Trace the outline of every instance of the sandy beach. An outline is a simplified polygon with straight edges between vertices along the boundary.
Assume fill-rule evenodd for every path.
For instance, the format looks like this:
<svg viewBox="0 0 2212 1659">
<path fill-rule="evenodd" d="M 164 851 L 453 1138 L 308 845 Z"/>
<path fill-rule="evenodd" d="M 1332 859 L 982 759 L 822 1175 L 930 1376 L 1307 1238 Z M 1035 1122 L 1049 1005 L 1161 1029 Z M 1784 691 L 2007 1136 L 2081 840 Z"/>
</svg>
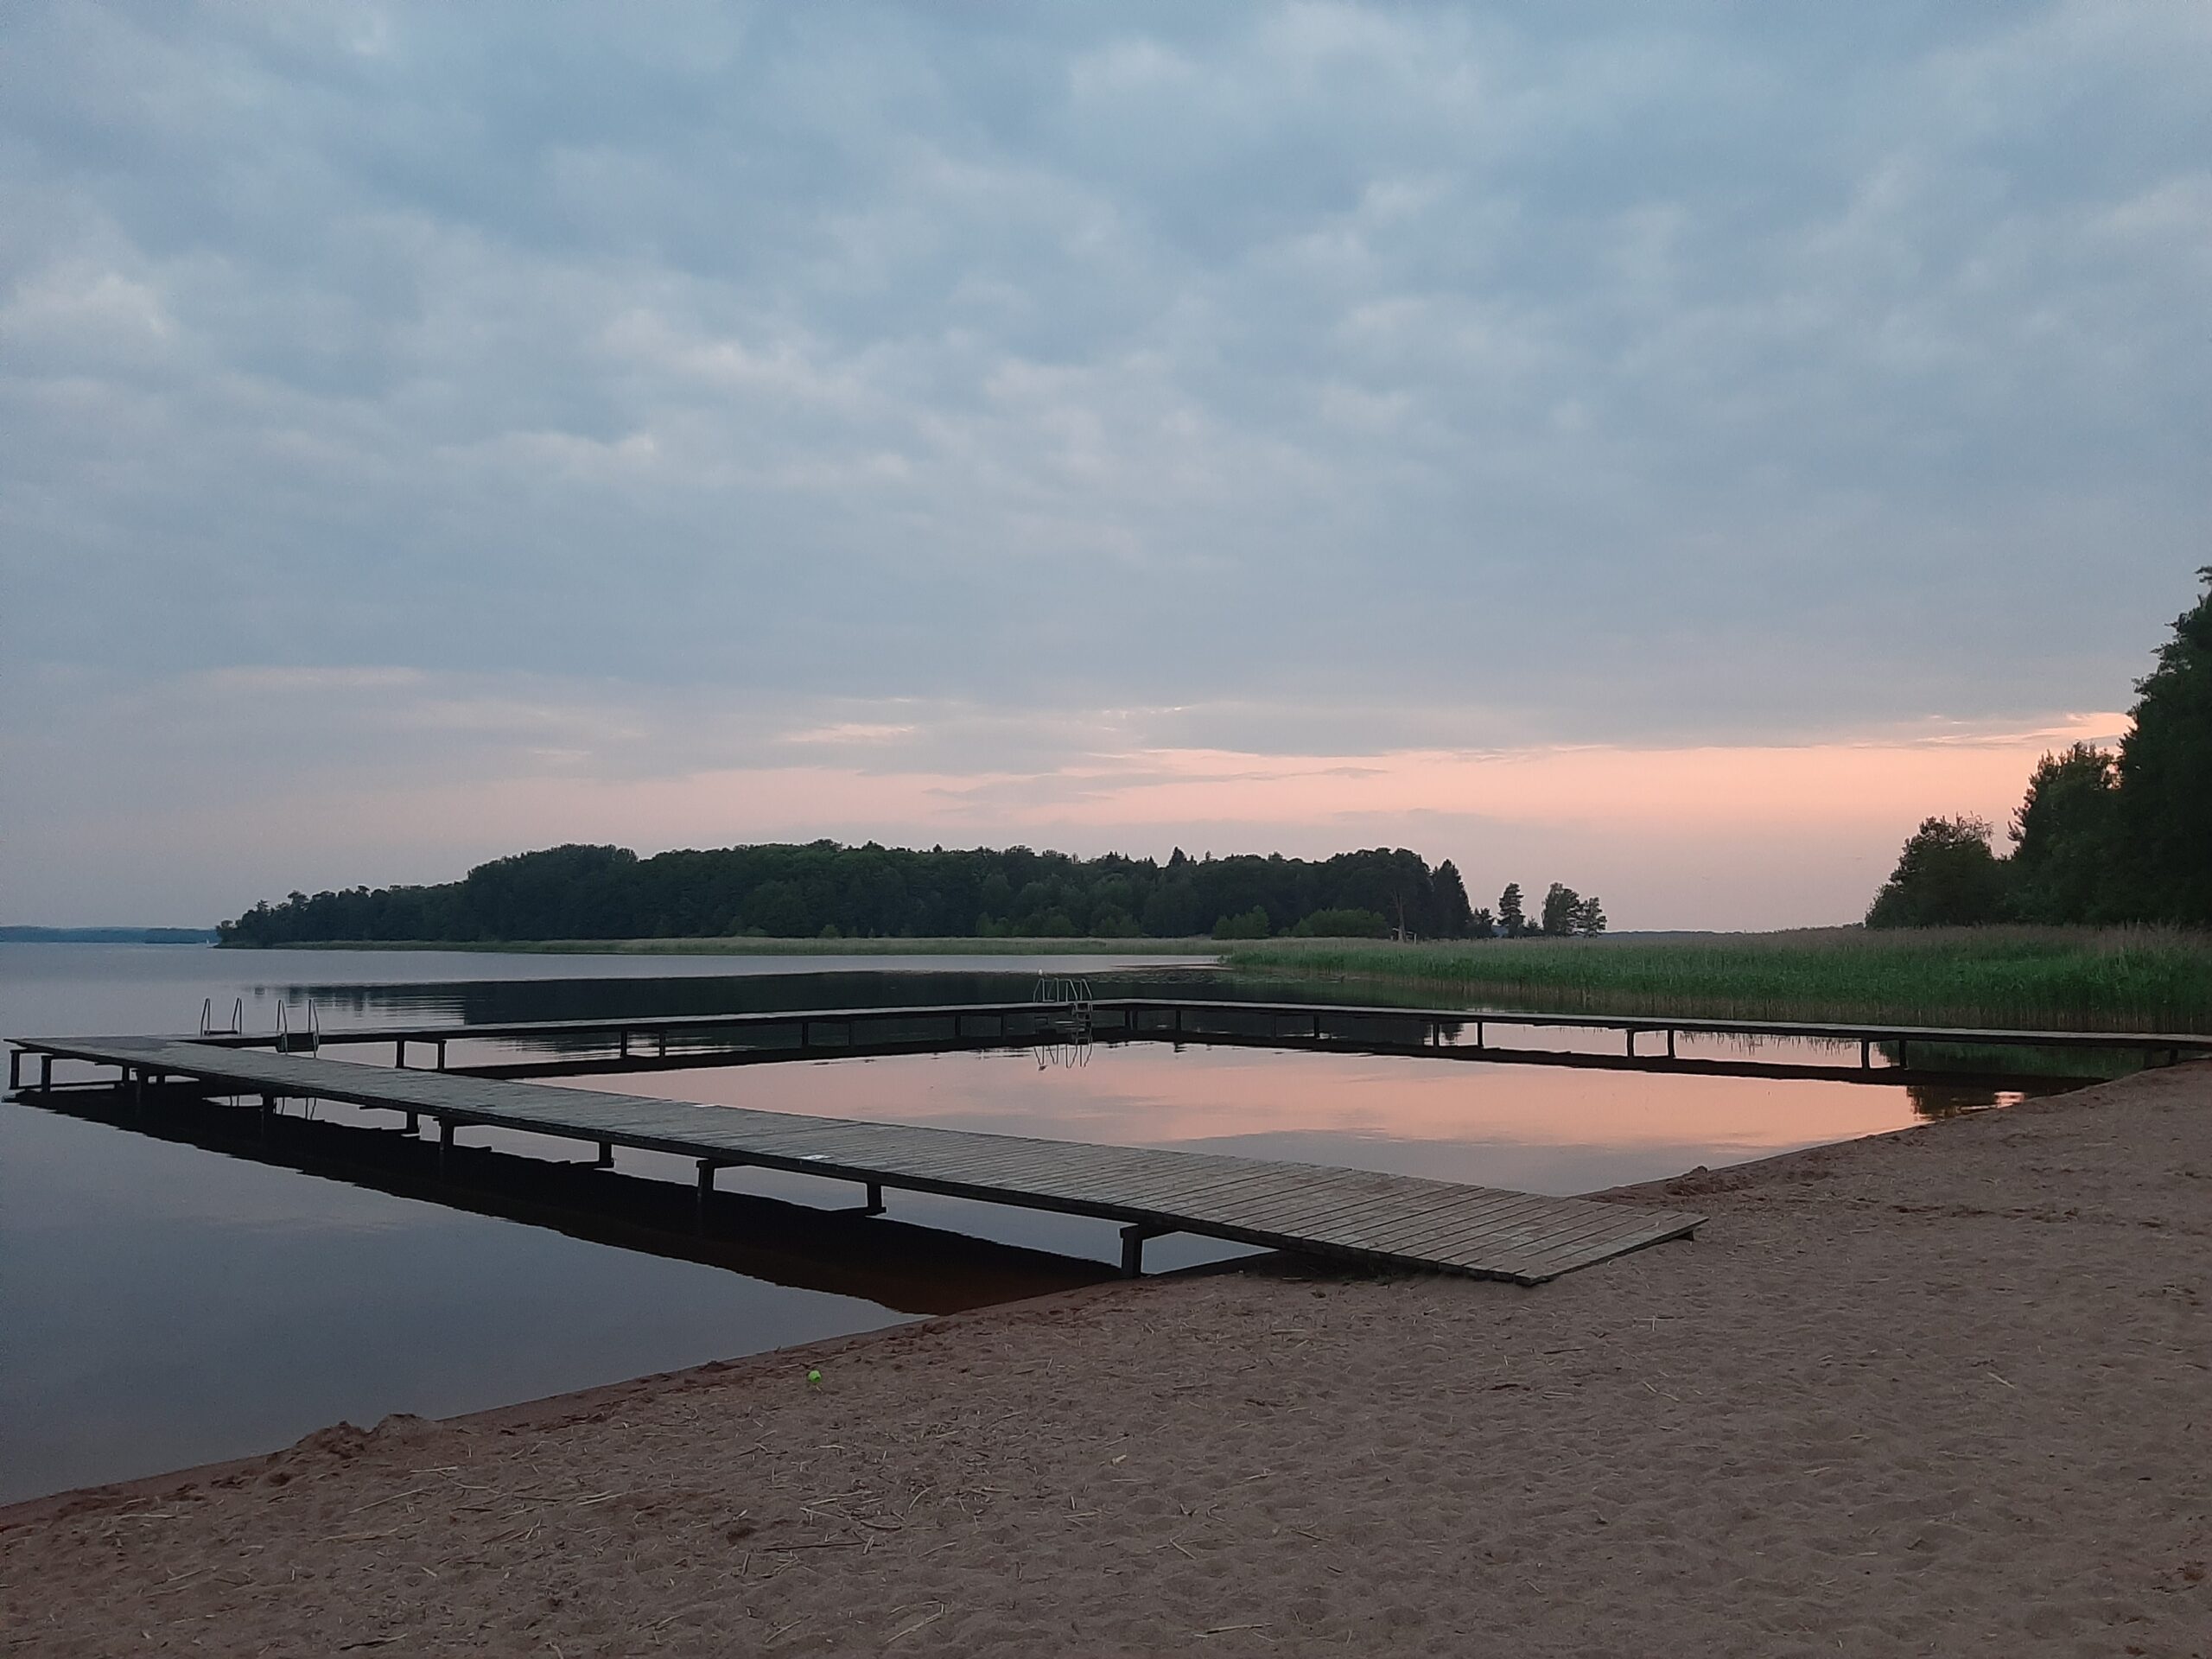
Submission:
<svg viewBox="0 0 2212 1659">
<path fill-rule="evenodd" d="M 2212 1065 L 2196 1065 L 1616 1195 L 1706 1212 L 1703 1233 L 1530 1290 L 1452 1278 L 1352 1278 L 1292 1263 L 1099 1288 L 447 1422 L 330 1429 L 270 1459 L 0 1511 L 0 1649 L 9 1653 L 939 1654 L 1141 1653 L 2207 1655 L 2212 1637 Z"/>
</svg>

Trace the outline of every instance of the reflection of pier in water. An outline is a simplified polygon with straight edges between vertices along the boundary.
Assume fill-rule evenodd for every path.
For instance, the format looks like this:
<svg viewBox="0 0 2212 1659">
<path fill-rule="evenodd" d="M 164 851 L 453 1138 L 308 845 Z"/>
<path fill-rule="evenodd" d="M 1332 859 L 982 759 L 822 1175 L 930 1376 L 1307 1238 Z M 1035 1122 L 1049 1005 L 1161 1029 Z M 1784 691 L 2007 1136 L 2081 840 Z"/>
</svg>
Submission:
<svg viewBox="0 0 2212 1659">
<path fill-rule="evenodd" d="M 399 1196 L 560 1231 L 582 1240 L 721 1268 L 784 1287 L 865 1300 L 906 1314 L 943 1314 L 1096 1283 L 1116 1276 L 1108 1265 L 887 1218 L 736 1192 L 714 1192 L 702 1217 L 691 1185 L 613 1171 L 589 1160 L 558 1160 L 483 1147 L 453 1147 L 442 1173 L 439 1146 L 375 1124 L 342 1122 L 292 1112 L 252 1112 L 207 1100 L 198 1089 L 172 1085 L 140 1096 L 108 1086 L 27 1092 L 21 1098 L 65 1116 Z"/>
</svg>

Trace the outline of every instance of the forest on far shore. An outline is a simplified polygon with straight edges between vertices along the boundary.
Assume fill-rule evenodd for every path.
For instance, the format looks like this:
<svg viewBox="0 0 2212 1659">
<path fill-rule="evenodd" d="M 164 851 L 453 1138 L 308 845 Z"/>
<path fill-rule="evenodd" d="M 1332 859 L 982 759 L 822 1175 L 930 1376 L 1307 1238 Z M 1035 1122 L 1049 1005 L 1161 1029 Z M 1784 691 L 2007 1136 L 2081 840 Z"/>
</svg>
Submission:
<svg viewBox="0 0 2212 1659">
<path fill-rule="evenodd" d="M 1248 941 L 1277 937 L 1453 938 L 1599 935 L 1607 925 L 1600 902 L 1554 882 L 1529 914 L 1517 883 L 1506 887 L 1495 910 L 1471 906 L 1458 868 L 1447 859 L 1433 867 L 1407 849 L 1357 850 L 1317 861 L 1269 855 L 1192 859 L 1178 848 L 1166 862 L 1109 855 L 1089 860 L 1027 848 L 913 850 L 823 842 L 665 852 L 645 859 L 620 846 L 568 845 L 493 860 L 452 883 L 291 894 L 280 903 L 262 902 L 219 928 L 221 944 L 245 946 L 359 942 L 489 943 L 699 938 L 1212 938 Z"/>
</svg>

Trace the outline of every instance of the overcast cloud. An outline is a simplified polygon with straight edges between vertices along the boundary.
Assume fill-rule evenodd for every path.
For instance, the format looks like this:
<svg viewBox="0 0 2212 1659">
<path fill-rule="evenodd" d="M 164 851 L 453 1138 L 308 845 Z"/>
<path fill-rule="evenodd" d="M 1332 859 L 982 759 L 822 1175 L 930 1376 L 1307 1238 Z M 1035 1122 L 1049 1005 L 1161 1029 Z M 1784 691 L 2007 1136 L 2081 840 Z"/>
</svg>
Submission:
<svg viewBox="0 0 2212 1659">
<path fill-rule="evenodd" d="M 2212 7 L 2102 1 L 2042 7 L 855 6 L 12 6 L 0 26 L 0 555 L 7 620 L 0 919 L 205 921 L 289 887 L 449 876 L 470 858 L 588 833 L 651 848 L 788 834 L 1316 851 L 1382 839 L 1460 859 L 1476 887 L 1603 874 L 1618 925 L 1762 925 L 1850 916 L 1917 810 L 1993 810 L 2049 733 L 2107 728 L 2206 559 L 2206 296 L 2212 255 Z M 1750 810 L 1765 877 L 1719 827 L 1644 802 L 1540 815 L 1459 782 L 1378 791 L 1374 777 L 1474 777 L 1477 760 L 1608 752 L 1943 751 L 2012 745 L 1943 799 L 1940 769 L 1814 827 Z M 1337 779 L 1335 798 L 1255 806 L 1261 760 Z M 1146 810 L 1133 779 L 1210 777 L 1181 817 Z"/>
</svg>

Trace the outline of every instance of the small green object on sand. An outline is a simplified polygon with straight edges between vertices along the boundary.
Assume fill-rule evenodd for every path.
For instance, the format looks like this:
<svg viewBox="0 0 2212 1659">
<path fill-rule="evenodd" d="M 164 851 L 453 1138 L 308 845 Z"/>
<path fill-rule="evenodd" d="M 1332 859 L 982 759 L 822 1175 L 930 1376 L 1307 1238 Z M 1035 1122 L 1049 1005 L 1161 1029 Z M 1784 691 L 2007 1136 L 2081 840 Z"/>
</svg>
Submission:
<svg viewBox="0 0 2212 1659">
<path fill-rule="evenodd" d="M 817 1369 L 810 1369 L 807 1373 L 806 1381 L 810 1386 L 818 1386 L 822 1380 L 822 1372 Z"/>
</svg>

